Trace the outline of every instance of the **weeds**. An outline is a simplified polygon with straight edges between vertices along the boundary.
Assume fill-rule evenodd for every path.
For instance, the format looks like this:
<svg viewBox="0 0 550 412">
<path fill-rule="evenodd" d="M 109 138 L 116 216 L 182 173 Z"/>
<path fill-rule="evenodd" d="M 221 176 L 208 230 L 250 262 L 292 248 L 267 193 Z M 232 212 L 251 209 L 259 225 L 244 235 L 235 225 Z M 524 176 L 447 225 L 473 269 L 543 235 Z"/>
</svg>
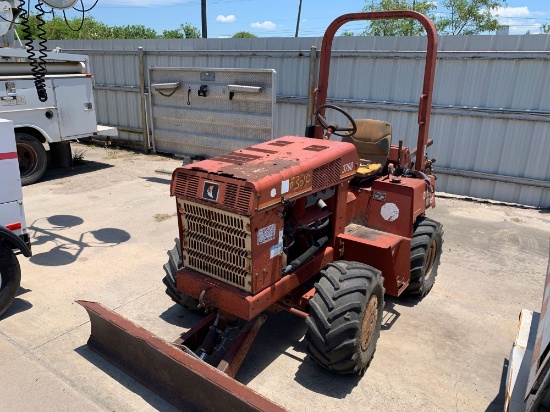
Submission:
<svg viewBox="0 0 550 412">
<path fill-rule="evenodd" d="M 72 159 L 73 165 L 80 165 L 84 164 L 84 156 L 86 152 L 85 150 L 80 149 L 76 148 L 75 150 L 74 148 Z"/>
</svg>

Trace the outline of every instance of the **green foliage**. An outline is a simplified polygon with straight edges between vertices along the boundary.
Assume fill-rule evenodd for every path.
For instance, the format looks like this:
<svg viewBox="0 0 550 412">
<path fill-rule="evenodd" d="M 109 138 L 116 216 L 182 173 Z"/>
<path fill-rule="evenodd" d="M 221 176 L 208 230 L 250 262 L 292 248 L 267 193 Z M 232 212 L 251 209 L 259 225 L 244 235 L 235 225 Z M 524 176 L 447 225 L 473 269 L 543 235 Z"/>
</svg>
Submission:
<svg viewBox="0 0 550 412">
<path fill-rule="evenodd" d="M 45 21 L 44 29 L 46 32 L 45 36 L 46 40 L 72 39 L 144 39 L 167 38 L 201 38 L 200 30 L 188 23 L 182 24 L 178 30 L 165 30 L 160 37 L 155 30 L 142 25 L 110 26 L 96 20 L 90 16 L 86 17 L 81 29 L 77 31 L 74 31 L 80 27 L 81 21 L 80 17 L 76 17 L 68 19 L 68 26 L 62 17 L 56 16 Z M 38 32 L 37 28 L 38 22 L 36 15 L 29 15 L 29 23 L 31 34 L 31 39 L 38 39 Z M 18 34 L 21 39 L 26 39 L 21 26 L 17 24 L 16 29 Z"/>
<path fill-rule="evenodd" d="M 201 38 L 201 33 L 199 29 L 189 23 L 185 23 L 181 25 L 180 24 L 180 28 L 173 30 L 164 30 L 161 37 L 166 38 L 174 39 L 195 38 Z"/>
<path fill-rule="evenodd" d="M 180 30 L 178 29 L 174 29 L 176 30 L 164 30 L 162 34 L 162 38 L 171 39 L 180 39 L 185 38 L 185 34 Z"/>
<path fill-rule="evenodd" d="M 425 30 L 421 24 L 411 19 L 401 19 L 397 20 L 380 20 L 372 21 L 361 35 L 384 36 L 396 36 L 403 35 L 408 36 L 421 35 L 425 34 Z M 428 15 L 433 20 L 437 20 L 436 16 L 430 14 L 437 8 L 437 4 L 431 1 L 419 0 L 420 1 L 408 0 L 381 0 L 377 1 L 372 0 L 364 7 L 363 11 L 405 10 L 413 10 L 413 2 L 415 11 Z"/>
<path fill-rule="evenodd" d="M 342 32 L 341 35 L 342 36 L 350 37 L 355 36 L 355 33 L 350 31 L 345 30 L 345 31 Z"/>
<path fill-rule="evenodd" d="M 258 36 L 246 31 L 241 31 L 236 33 L 231 37 L 234 38 L 257 38 Z"/>
<path fill-rule="evenodd" d="M 443 34 L 454 35 L 473 35 L 485 32 L 495 32 L 500 26 L 498 20 L 492 13 L 502 6 L 503 1 L 497 0 L 443 0 L 439 5 L 448 10 L 445 16 L 439 19 L 438 24 L 438 28 Z"/>
<path fill-rule="evenodd" d="M 111 38 L 116 39 L 154 39 L 159 37 L 155 30 L 146 27 L 142 25 L 128 25 L 126 26 L 114 26 L 110 27 L 111 31 Z"/>
<path fill-rule="evenodd" d="M 181 30 L 183 31 L 185 38 L 201 38 L 201 32 L 198 28 L 194 26 L 189 23 L 185 23 L 181 25 Z"/>
<path fill-rule="evenodd" d="M 550 34 L 550 24 L 545 23 L 545 24 L 542 25 L 541 29 L 541 33 Z"/>
<path fill-rule="evenodd" d="M 504 4 L 505 0 L 443 0 L 438 2 L 425 0 L 366 0 L 367 4 L 362 11 L 405 10 L 413 10 L 429 16 L 434 23 L 439 33 L 446 35 L 471 35 L 486 32 L 494 32 L 500 27 L 498 20 L 493 14 L 496 10 Z M 380 36 L 417 35 L 425 35 L 425 30 L 420 24 L 413 20 L 381 20 L 371 22 L 362 34 Z"/>
<path fill-rule="evenodd" d="M 81 24 L 81 19 L 78 17 L 68 19 L 68 25 L 62 17 L 56 16 L 45 21 L 44 29 L 46 32 L 45 37 L 47 40 L 70 39 L 147 39 L 158 38 L 156 31 L 141 25 L 109 26 L 104 23 L 97 21 L 91 16 L 85 18 L 81 28 L 77 31 Z M 30 15 L 28 20 L 32 39 L 38 39 L 38 20 L 36 15 Z M 24 39 L 25 35 L 22 31 L 22 26 L 17 25 L 16 29 L 20 38 Z"/>
<path fill-rule="evenodd" d="M 84 158 L 84 156 L 86 152 L 86 150 L 78 149 L 78 148 L 73 151 L 73 165 L 81 165 L 85 163 Z"/>
</svg>

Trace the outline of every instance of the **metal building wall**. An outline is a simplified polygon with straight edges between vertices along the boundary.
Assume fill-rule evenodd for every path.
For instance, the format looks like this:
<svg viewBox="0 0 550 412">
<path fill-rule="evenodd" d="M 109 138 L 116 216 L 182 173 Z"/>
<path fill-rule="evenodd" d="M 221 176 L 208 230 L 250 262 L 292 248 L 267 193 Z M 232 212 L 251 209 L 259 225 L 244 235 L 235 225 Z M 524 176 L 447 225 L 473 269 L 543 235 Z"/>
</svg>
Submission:
<svg viewBox="0 0 550 412">
<path fill-rule="evenodd" d="M 438 190 L 458 194 L 550 208 L 550 35 L 528 35 L 524 36 L 452 36 L 440 38 L 430 136 L 436 142 L 428 150 L 429 155 L 437 158 Z M 274 68 L 277 72 L 278 82 L 275 137 L 290 134 L 303 134 L 306 118 L 310 46 L 321 46 L 321 38 L 263 38 L 257 39 L 131 40 L 101 41 L 52 41 L 48 46 L 90 55 L 91 70 L 95 77 L 97 114 L 100 123 L 121 126 L 130 131 L 121 133 L 124 138 L 139 141 L 141 125 L 138 45 L 145 49 L 145 66 Z M 402 138 L 406 145 L 416 145 L 416 111 L 421 85 L 425 39 L 421 37 L 339 37 L 334 41 L 329 100 L 348 109 L 353 116 L 383 119 L 393 124 L 394 142 Z"/>
</svg>

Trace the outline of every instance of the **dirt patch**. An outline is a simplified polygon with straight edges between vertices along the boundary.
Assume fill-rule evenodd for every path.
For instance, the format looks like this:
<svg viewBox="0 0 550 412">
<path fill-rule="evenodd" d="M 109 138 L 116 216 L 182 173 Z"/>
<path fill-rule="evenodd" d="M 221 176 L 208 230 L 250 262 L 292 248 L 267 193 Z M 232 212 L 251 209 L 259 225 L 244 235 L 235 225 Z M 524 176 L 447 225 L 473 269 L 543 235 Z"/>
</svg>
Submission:
<svg viewBox="0 0 550 412">
<path fill-rule="evenodd" d="M 171 214 L 155 214 L 153 217 L 153 219 L 157 222 L 161 222 L 169 219 L 176 216 L 177 214 L 178 213 L 175 213 Z"/>
</svg>

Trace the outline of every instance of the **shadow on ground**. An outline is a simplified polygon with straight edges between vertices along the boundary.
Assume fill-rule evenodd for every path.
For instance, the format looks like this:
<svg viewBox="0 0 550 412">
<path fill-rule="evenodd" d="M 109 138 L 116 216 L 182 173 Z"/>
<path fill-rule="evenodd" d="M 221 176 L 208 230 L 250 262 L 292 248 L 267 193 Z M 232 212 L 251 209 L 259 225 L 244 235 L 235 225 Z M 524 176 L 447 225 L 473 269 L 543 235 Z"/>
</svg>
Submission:
<svg viewBox="0 0 550 412">
<path fill-rule="evenodd" d="M 147 181 L 147 182 L 163 184 L 168 184 L 168 186 L 171 182 L 171 179 L 169 178 L 151 177 L 140 177 L 143 179 Z"/>
<path fill-rule="evenodd" d="M 139 396 L 150 405 L 158 411 L 174 412 L 178 410 L 170 404 L 158 396 L 153 392 L 116 367 L 99 355 L 94 353 L 88 346 L 84 345 L 75 349 L 76 354 L 77 353 L 96 367 L 127 389 Z"/>
<path fill-rule="evenodd" d="M 130 234 L 123 230 L 116 228 L 103 228 L 95 230 L 83 232 L 75 239 L 63 233 L 64 230 L 75 227 L 84 223 L 84 220 L 77 216 L 69 215 L 56 215 L 46 218 L 40 218 L 27 227 L 31 235 L 31 242 L 34 247 L 51 242 L 52 246 L 49 251 L 35 254 L 30 258 L 30 262 L 43 266 L 64 266 L 75 262 L 86 248 L 109 247 L 114 247 L 130 240 Z"/>
<path fill-rule="evenodd" d="M 506 390 L 506 382 L 508 370 L 509 363 L 508 359 L 504 359 L 500 383 L 499 388 L 499 392 L 493 400 L 487 407 L 486 412 L 498 412 L 503 411 L 504 407 L 505 394 Z"/>
<path fill-rule="evenodd" d="M 243 364 L 236 377 L 237 380 L 245 385 L 249 383 L 281 356 L 286 356 L 300 362 L 299 366 L 294 378 L 297 383 L 310 390 L 333 398 L 344 399 L 358 384 L 362 377 L 354 375 L 338 375 L 321 367 L 306 355 L 306 344 L 304 338 L 307 328 L 303 319 L 289 313 L 282 311 L 281 312 L 268 314 L 267 320 L 261 328 Z M 182 327 L 182 333 L 196 325 L 205 315 L 201 310 L 191 311 L 175 304 L 160 315 L 161 319 L 173 325 Z M 399 306 L 413 306 L 418 303 L 418 299 L 411 298 L 399 299 L 389 296 L 385 296 L 386 303 L 383 316 L 382 331 L 390 329 L 400 317 Z M 178 336 L 168 337 L 168 340 L 174 341 Z M 294 353 L 300 353 L 299 357 Z"/>
<path fill-rule="evenodd" d="M 45 173 L 39 182 L 47 182 L 56 180 L 61 178 L 65 178 L 94 172 L 105 169 L 110 168 L 115 166 L 109 164 L 93 161 L 84 160 L 84 164 L 77 165 L 70 167 L 62 167 L 48 168 Z"/>
<path fill-rule="evenodd" d="M 6 319 L 13 315 L 26 311 L 32 308 L 33 306 L 31 303 L 24 299 L 18 298 L 17 296 L 9 307 L 0 318 L 1 319 Z"/>
<path fill-rule="evenodd" d="M 177 326 L 182 327 L 182 334 L 184 329 L 186 330 L 191 328 L 195 325 L 202 319 L 207 315 L 203 310 L 190 310 L 183 307 L 177 304 L 174 304 L 159 316 L 162 320 L 170 324 Z M 180 336 L 175 336 L 173 337 L 168 337 L 165 339 L 173 341 Z M 169 300 L 168 296 L 165 297 Z"/>
</svg>

